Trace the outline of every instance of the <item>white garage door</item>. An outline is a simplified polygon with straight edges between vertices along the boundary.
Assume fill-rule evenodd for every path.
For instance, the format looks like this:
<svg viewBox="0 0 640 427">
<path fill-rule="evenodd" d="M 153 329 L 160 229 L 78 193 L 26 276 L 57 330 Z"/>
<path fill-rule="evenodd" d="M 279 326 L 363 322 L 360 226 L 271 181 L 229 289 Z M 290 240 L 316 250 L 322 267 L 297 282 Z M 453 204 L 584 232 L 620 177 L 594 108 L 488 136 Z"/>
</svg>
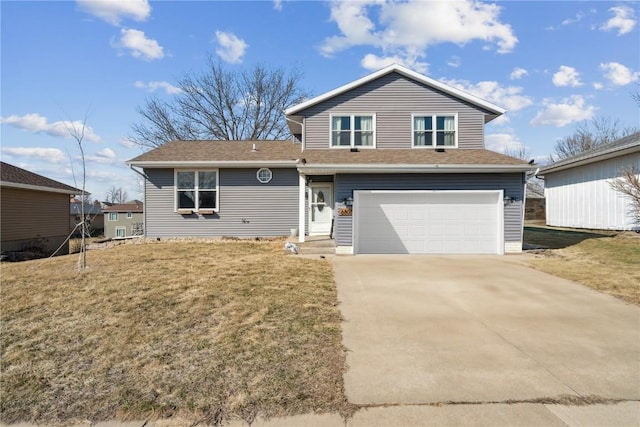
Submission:
<svg viewBox="0 0 640 427">
<path fill-rule="evenodd" d="M 354 251 L 361 254 L 426 253 L 444 253 L 477 254 L 482 253 L 503 254 L 503 207 L 501 191 L 356 191 L 354 199 Z"/>
</svg>

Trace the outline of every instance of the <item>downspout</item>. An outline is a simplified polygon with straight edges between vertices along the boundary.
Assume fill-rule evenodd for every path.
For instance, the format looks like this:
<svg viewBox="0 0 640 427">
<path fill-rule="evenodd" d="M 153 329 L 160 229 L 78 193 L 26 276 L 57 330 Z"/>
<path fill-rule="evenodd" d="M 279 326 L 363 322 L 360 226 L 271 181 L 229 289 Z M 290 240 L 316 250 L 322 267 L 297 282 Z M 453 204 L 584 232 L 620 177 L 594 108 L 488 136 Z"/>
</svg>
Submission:
<svg viewBox="0 0 640 427">
<path fill-rule="evenodd" d="M 135 169 L 133 165 L 129 164 L 130 169 L 134 172 L 139 175 L 143 178 L 143 207 L 144 205 L 143 212 L 143 223 L 144 237 L 147 237 L 147 211 L 146 188 L 146 182 L 148 178 L 144 173 L 139 171 L 140 170 Z"/>
</svg>

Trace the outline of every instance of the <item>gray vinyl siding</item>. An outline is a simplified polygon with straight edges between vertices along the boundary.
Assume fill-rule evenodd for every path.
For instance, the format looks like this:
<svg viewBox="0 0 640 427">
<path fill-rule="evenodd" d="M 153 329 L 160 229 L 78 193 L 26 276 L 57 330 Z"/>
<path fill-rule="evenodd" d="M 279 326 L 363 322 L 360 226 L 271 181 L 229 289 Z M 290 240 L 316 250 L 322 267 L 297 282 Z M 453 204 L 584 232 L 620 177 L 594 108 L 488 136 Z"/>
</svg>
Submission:
<svg viewBox="0 0 640 427">
<path fill-rule="evenodd" d="M 328 149 L 330 145 L 330 114 L 347 113 L 351 114 L 366 113 L 376 113 L 376 147 L 382 149 L 404 149 L 412 147 L 412 114 L 428 113 L 432 114 L 451 113 L 458 113 L 458 148 L 480 149 L 484 147 L 484 119 L 486 112 L 478 107 L 395 73 L 391 73 L 378 79 L 304 110 L 299 114 L 305 118 L 305 145 L 307 149 Z"/>
<path fill-rule="evenodd" d="M 337 202 L 353 196 L 353 190 L 500 190 L 504 190 L 505 194 L 514 198 L 515 203 L 504 206 L 504 236 L 505 242 L 522 242 L 523 175 L 521 173 L 499 174 L 493 174 L 342 174 L 336 175 L 335 184 L 335 194 Z M 336 216 L 335 238 L 337 246 L 352 246 L 352 217 L 344 217 Z"/>
<path fill-rule="evenodd" d="M 224 236 L 253 237 L 290 236 L 291 228 L 298 228 L 298 174 L 296 168 L 286 169 L 271 168 L 273 179 L 267 184 L 260 184 L 256 178 L 257 167 L 246 169 L 219 169 L 219 213 L 212 215 L 181 215 L 174 211 L 174 169 L 145 169 L 148 178 L 145 182 L 145 206 L 146 220 L 145 229 L 147 237 L 219 237 Z"/>
</svg>

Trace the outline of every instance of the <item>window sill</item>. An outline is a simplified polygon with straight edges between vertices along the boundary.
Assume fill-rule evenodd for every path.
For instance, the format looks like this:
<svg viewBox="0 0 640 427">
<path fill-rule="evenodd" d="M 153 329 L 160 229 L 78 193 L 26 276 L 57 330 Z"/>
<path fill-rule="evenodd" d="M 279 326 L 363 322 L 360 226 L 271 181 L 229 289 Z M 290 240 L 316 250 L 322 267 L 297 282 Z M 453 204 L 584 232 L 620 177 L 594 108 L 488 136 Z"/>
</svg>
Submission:
<svg viewBox="0 0 640 427">
<path fill-rule="evenodd" d="M 217 210 L 215 209 L 199 209 L 198 212 L 199 214 L 204 215 L 213 215 L 217 213 Z"/>
<path fill-rule="evenodd" d="M 190 215 L 194 213 L 194 210 L 192 209 L 178 209 L 176 212 L 181 215 Z"/>
</svg>

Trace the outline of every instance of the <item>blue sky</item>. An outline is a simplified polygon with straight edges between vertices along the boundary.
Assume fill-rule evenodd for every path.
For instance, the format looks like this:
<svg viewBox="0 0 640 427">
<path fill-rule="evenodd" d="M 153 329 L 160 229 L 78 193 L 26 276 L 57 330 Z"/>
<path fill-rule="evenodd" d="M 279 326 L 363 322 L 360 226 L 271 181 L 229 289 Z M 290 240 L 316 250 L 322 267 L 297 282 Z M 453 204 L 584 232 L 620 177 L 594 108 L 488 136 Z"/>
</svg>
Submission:
<svg viewBox="0 0 640 427">
<path fill-rule="evenodd" d="M 139 180 L 123 163 L 142 152 L 126 141 L 132 123 L 140 120 L 136 111 L 152 93 L 167 98 L 175 96 L 175 81 L 186 72 L 202 72 L 210 55 L 234 71 L 260 64 L 303 72 L 301 86 L 316 96 L 395 62 L 474 94 L 509 110 L 506 115 L 486 126 L 486 147 L 497 151 L 525 146 L 536 160 L 547 159 L 557 139 L 571 134 L 579 121 L 606 116 L 628 126 L 639 126 L 639 110 L 630 93 L 639 91 L 640 61 L 639 2 L 514 1 L 493 3 L 416 1 L 392 2 L 385 0 L 346 2 L 294 1 L 196 1 L 192 2 L 83 0 L 79 1 L 1 1 L 1 128 L 0 155 L 2 160 L 74 186 L 72 170 L 79 174 L 78 149 L 65 130 L 86 118 L 87 189 L 96 199 L 104 199 L 105 191 L 113 185 L 125 188 L 131 198 L 142 198 Z"/>
</svg>

